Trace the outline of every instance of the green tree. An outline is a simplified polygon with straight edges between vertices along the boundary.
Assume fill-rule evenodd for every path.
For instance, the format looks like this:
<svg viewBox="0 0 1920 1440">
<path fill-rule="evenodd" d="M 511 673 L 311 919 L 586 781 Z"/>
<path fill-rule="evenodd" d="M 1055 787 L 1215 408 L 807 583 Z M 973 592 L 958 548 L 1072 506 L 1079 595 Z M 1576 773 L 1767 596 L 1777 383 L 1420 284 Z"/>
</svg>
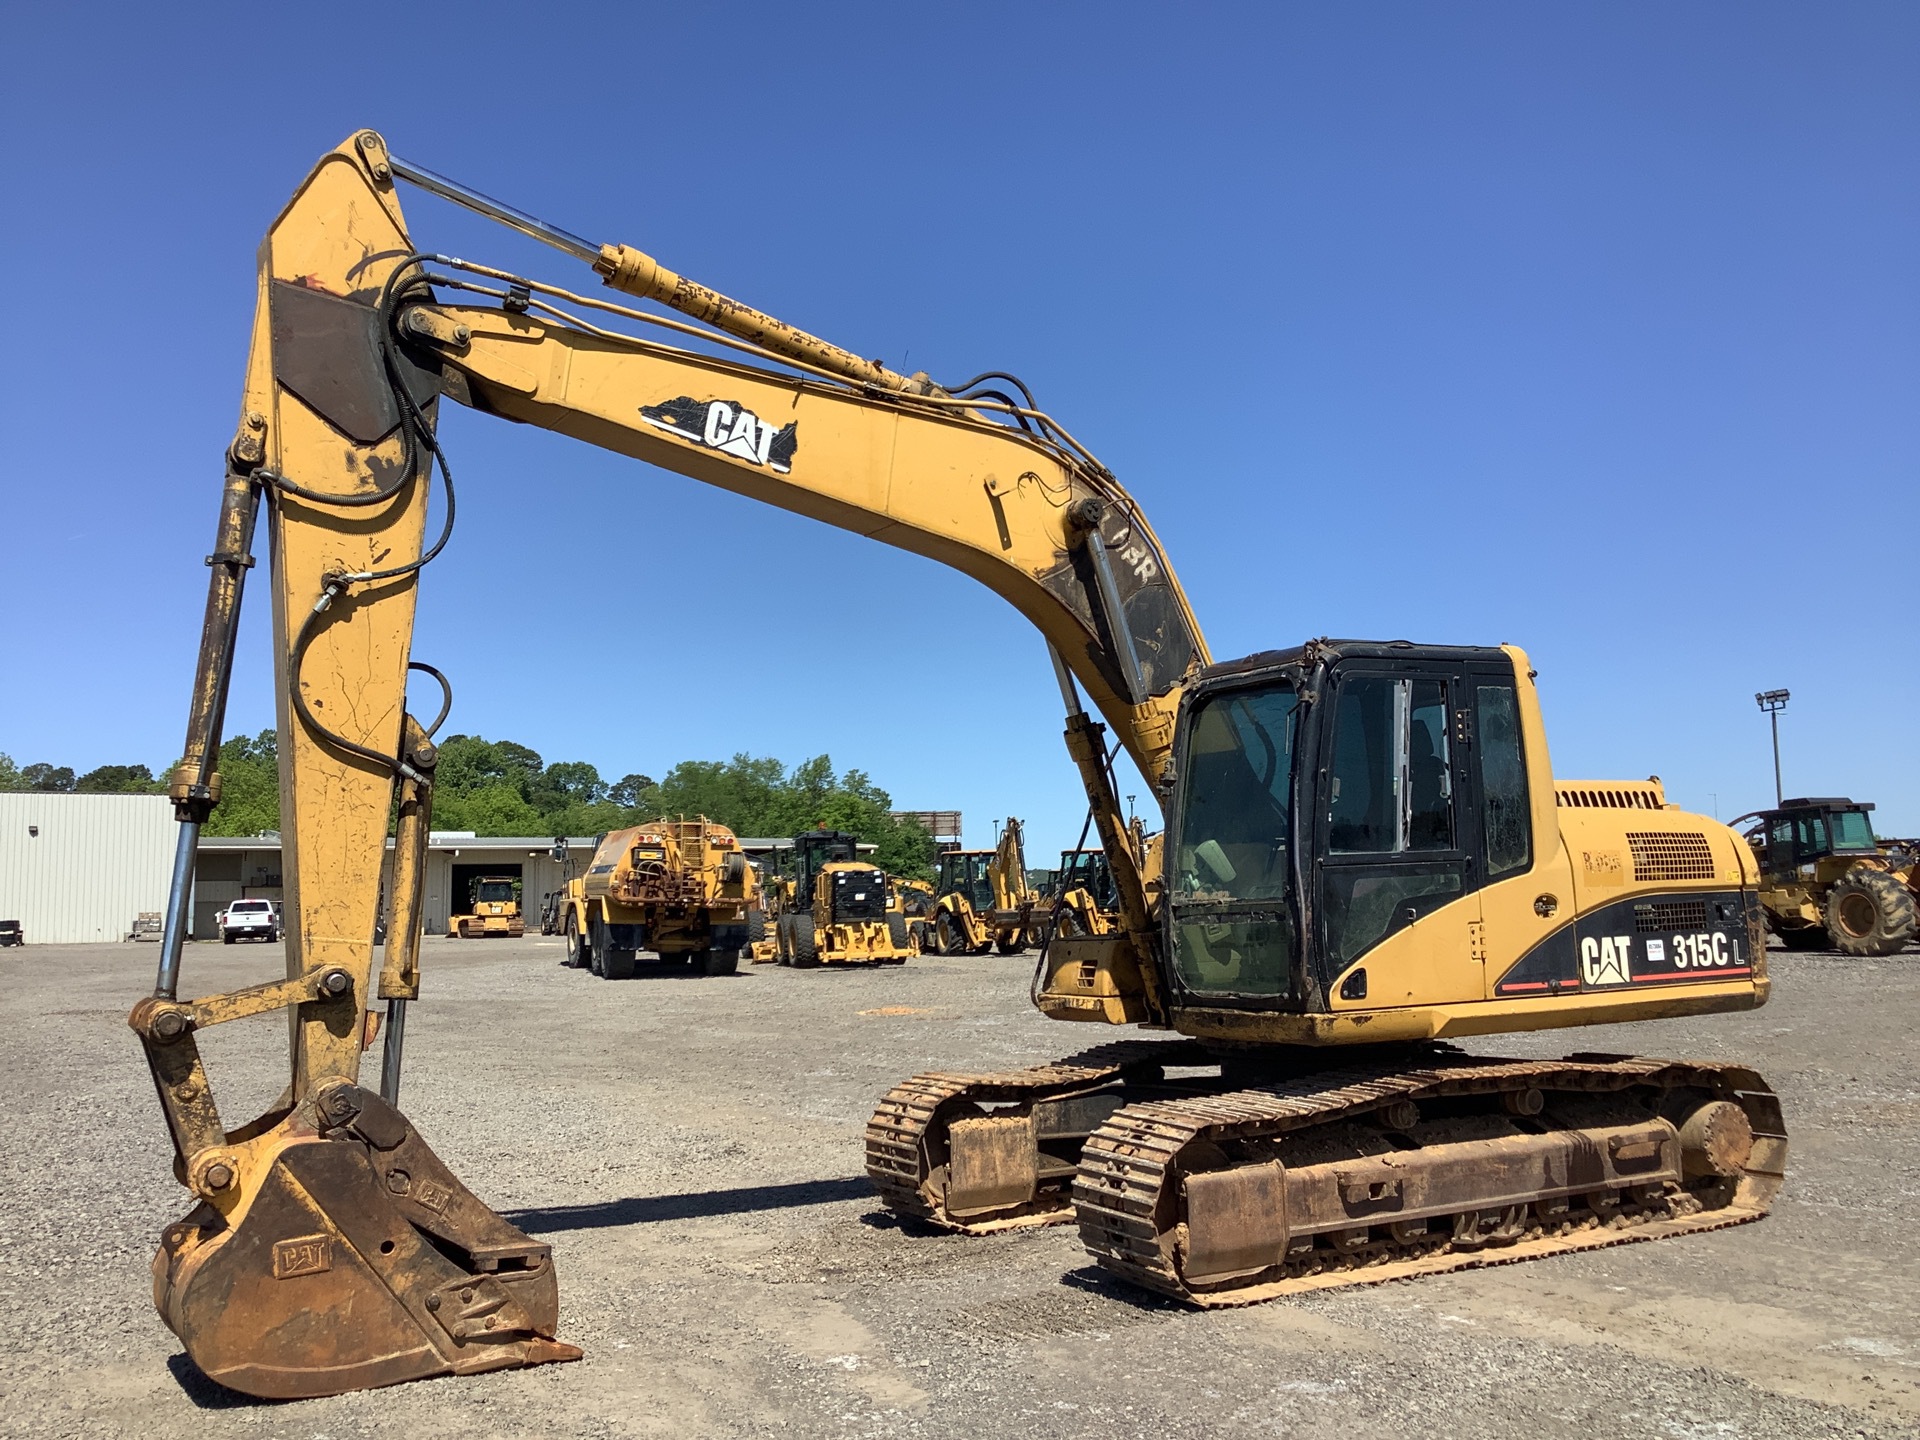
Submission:
<svg viewBox="0 0 1920 1440">
<path fill-rule="evenodd" d="M 80 776 L 74 786 L 76 793 L 99 793 L 144 794 L 164 793 L 165 785 L 156 781 L 149 767 L 143 764 L 101 766 Z"/>
<path fill-rule="evenodd" d="M 46 763 L 34 763 L 21 768 L 19 788 L 29 791 L 51 793 L 72 793 L 76 782 L 74 771 L 69 767 L 55 767 Z"/>
<path fill-rule="evenodd" d="M 8 754 L 0 751 L 0 792 L 15 791 L 21 788 L 19 768 Z"/>
<path fill-rule="evenodd" d="M 279 783 L 276 730 L 269 728 L 252 737 L 235 736 L 220 747 L 218 769 L 221 779 L 221 796 L 209 818 L 203 833 L 214 836 L 251 836 L 280 829 Z"/>
<path fill-rule="evenodd" d="M 632 772 L 607 787 L 606 800 L 622 809 L 637 810 L 653 805 L 653 797 L 658 788 L 657 783 L 651 776 Z"/>
<path fill-rule="evenodd" d="M 547 828 L 546 818 L 527 801 L 515 786 L 502 779 L 470 790 L 442 792 L 436 791 L 431 825 L 437 830 L 469 830 L 480 836 L 526 836 L 558 833 Z"/>
</svg>

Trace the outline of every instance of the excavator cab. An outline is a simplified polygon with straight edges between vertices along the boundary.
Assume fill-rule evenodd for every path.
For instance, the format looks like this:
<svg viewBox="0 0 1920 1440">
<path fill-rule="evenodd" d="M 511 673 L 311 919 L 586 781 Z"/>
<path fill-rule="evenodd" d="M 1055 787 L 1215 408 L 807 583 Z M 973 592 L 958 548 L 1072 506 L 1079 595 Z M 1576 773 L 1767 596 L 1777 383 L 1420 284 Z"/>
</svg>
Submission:
<svg viewBox="0 0 1920 1440">
<path fill-rule="evenodd" d="M 1303 651 L 1228 670 L 1217 683 L 1198 685 L 1182 717 L 1168 851 L 1168 951 L 1177 1003 L 1250 1009 L 1321 1009 L 1331 994 L 1353 1001 L 1369 998 L 1368 957 L 1398 934 L 1423 924 L 1438 937 L 1480 918 L 1473 897 L 1483 886 L 1531 867 L 1534 849 L 1513 662 L 1500 650 L 1341 644 L 1338 655 L 1310 660 Z M 1478 978 L 1463 977 L 1462 1001 L 1484 997 Z"/>
</svg>

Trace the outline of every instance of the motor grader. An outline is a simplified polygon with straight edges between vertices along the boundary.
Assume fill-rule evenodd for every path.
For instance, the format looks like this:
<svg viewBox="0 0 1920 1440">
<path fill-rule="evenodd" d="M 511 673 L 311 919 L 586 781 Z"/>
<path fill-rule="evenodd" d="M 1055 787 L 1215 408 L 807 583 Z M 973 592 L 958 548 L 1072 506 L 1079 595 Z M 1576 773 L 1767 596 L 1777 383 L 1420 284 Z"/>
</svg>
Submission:
<svg viewBox="0 0 1920 1440">
<path fill-rule="evenodd" d="M 663 965 L 684 965 L 707 976 L 736 974 L 740 952 L 750 943 L 750 914 L 759 904 L 755 875 L 731 829 L 702 818 L 659 819 L 603 835 L 584 874 L 570 882 L 561 923 L 569 965 L 612 980 L 633 978 L 641 950 L 653 950 Z"/>
<path fill-rule="evenodd" d="M 1739 1062 L 1598 1055 L 1512 1060 L 1459 1049 L 1472 1036 L 1754 1009 L 1769 995 L 1757 864 L 1738 833 L 1669 805 L 1657 782 L 1556 780 L 1532 664 L 1517 647 L 1322 639 L 1217 662 L 1140 507 L 1092 452 L 1005 371 L 947 384 L 895 371 L 726 298 L 625 244 L 596 244 L 395 157 L 375 131 L 359 131 L 322 158 L 267 231 L 239 423 L 228 450 L 183 761 L 169 783 L 181 830 L 155 992 L 131 1013 L 194 1205 L 164 1230 L 153 1270 L 159 1311 L 204 1374 L 253 1396 L 292 1397 L 577 1357 L 561 1339 L 553 1253 L 467 1190 L 398 1108 L 408 1005 L 420 994 L 421 893 L 446 678 L 410 653 L 419 576 L 449 553 L 454 469 L 435 429 L 444 402 L 558 432 L 932 558 L 997 591 L 1042 633 L 1066 709 L 1065 738 L 1115 883 L 1114 931 L 1052 940 L 1032 994 L 1048 1018 L 1146 1032 L 1027 1070 L 918 1075 L 884 1096 L 867 1129 L 867 1171 L 889 1207 L 962 1232 L 1074 1220 L 1097 1264 L 1114 1277 L 1204 1307 L 1713 1229 L 1764 1216 L 1785 1172 L 1782 1109 L 1760 1076 Z M 244 586 L 265 509 L 288 905 L 285 978 L 187 1001 L 177 991 L 197 837 L 219 795 L 217 756 Z M 619 300 L 420 248 L 408 232 L 396 187 L 403 181 L 485 214 L 590 266 Z M 198 1036 L 215 1024 L 282 1009 L 291 1015 L 287 1090 L 265 1113 L 236 1122 L 216 1107 Z M 1166 821 L 1156 878 L 1128 840 L 1110 765 L 1121 747 L 1148 781 Z M 378 1090 L 361 1084 L 364 1007 L 386 1006 Z M 398 815 L 383 964 L 373 961 L 385 837 Z M 435 717 L 411 714 L 409 673 L 439 688 Z"/>
<path fill-rule="evenodd" d="M 889 876 L 877 865 L 858 857 L 858 837 L 846 832 L 817 830 L 794 838 L 791 854 L 794 870 L 773 917 L 776 963 L 795 968 L 813 968 L 824 964 L 905 963 L 915 952 L 904 915 L 895 901 Z"/>
<path fill-rule="evenodd" d="M 516 881 L 511 877 L 479 877 L 470 883 L 466 912 L 450 914 L 447 930 L 448 938 L 518 938 L 524 935 L 525 928 L 516 891 Z"/>
<path fill-rule="evenodd" d="M 980 955 L 992 949 L 1009 956 L 1044 941 L 1045 918 L 1040 895 L 1027 883 L 1021 821 L 1008 818 L 994 851 L 947 850 L 938 856 L 931 924 L 935 946 L 943 956 Z"/>
<path fill-rule="evenodd" d="M 1761 875 L 1759 896 L 1769 929 L 1792 951 L 1830 948 L 1851 956 L 1866 958 L 1896 954 L 1917 935 L 1916 903 L 1920 898 L 1920 858 L 1911 844 L 1884 844 L 1876 838 L 1869 816 L 1875 806 L 1841 797 L 1811 797 L 1786 800 L 1777 808 L 1744 815 L 1730 823 L 1744 832 L 1756 855 Z"/>
</svg>

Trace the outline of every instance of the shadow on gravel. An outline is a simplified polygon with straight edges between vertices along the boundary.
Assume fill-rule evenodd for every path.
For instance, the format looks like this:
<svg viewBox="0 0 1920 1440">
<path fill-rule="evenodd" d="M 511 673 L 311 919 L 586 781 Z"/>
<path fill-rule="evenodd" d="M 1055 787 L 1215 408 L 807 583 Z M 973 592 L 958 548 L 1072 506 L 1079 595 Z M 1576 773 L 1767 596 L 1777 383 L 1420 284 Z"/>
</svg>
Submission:
<svg viewBox="0 0 1920 1440">
<path fill-rule="evenodd" d="M 872 1197 L 872 1184 L 864 1177 L 792 1183 L 650 1197 L 636 1197 L 590 1205 L 550 1207 L 509 1212 L 504 1217 L 528 1234 L 615 1227 L 667 1220 L 794 1208 Z"/>
<path fill-rule="evenodd" d="M 1067 1272 L 1060 1278 L 1063 1286 L 1121 1303 L 1140 1311 L 1158 1313 L 1185 1312 L 1190 1308 L 1171 1297 L 1155 1293 L 1129 1284 L 1100 1269 L 1096 1264 Z"/>
<path fill-rule="evenodd" d="M 204 1410 L 219 1410 L 277 1405 L 288 1402 L 251 1397 L 230 1389 L 210 1379 L 194 1365 L 184 1351 L 168 1357 L 167 1366 L 185 1395 L 197 1407 Z"/>
</svg>

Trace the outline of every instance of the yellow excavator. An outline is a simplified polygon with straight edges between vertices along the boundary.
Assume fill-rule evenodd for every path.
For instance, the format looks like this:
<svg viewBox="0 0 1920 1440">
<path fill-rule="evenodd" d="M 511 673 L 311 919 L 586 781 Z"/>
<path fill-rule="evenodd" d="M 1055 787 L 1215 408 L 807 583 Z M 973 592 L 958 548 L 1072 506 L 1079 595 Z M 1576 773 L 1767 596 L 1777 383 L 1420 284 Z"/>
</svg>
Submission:
<svg viewBox="0 0 1920 1440">
<path fill-rule="evenodd" d="M 1067 714 L 1066 734 L 1114 880 L 1118 921 L 1111 934 L 1054 938 L 1035 977 L 1034 1001 L 1050 1017 L 1159 1031 L 1028 1070 L 915 1076 L 884 1098 L 867 1132 L 868 1169 L 888 1206 L 963 1231 L 1073 1219 L 1101 1267 L 1203 1306 L 1679 1234 L 1758 1218 L 1782 1181 L 1787 1143 L 1776 1097 L 1745 1065 L 1576 1053 L 1562 1060 L 1476 1058 L 1452 1043 L 1476 1035 L 1752 1009 L 1769 993 L 1752 852 L 1729 828 L 1669 806 L 1658 783 L 1555 781 L 1531 665 L 1517 648 L 1322 640 L 1215 663 L 1147 521 L 1111 473 L 1012 376 L 994 371 L 953 386 L 895 372 L 730 300 L 622 244 L 597 245 L 400 159 L 367 130 L 322 157 L 267 232 L 239 426 L 229 448 L 183 764 L 170 781 L 181 833 L 155 991 L 132 1012 L 194 1208 L 164 1229 L 154 1266 L 156 1304 L 197 1367 L 222 1384 L 261 1397 L 313 1396 L 419 1378 L 565 1360 L 552 1253 L 469 1192 L 398 1108 L 407 1005 L 418 995 L 423 871 L 446 680 L 410 653 L 417 584 L 452 532 L 454 472 L 434 430 L 442 401 L 559 432 L 927 556 L 983 581 L 1034 623 L 1049 647 Z M 196 837 L 220 793 L 217 759 L 242 593 L 261 509 L 268 527 L 282 794 L 287 974 L 235 992 L 178 998 Z M 613 292 L 666 307 L 664 314 L 418 248 L 401 217 L 401 180 L 478 211 L 590 265 Z M 219 1112 L 197 1037 L 211 1025 L 276 1010 L 290 1014 L 289 1085 L 267 1112 L 235 1123 Z M 1109 765 L 1122 746 L 1154 788 L 1168 828 L 1145 857 L 1130 846 Z M 378 1087 L 360 1083 L 375 1003 L 386 1007 Z M 410 671 L 441 688 L 431 721 L 408 713 Z M 396 852 L 377 958 L 383 843 L 397 814 Z"/>
</svg>

